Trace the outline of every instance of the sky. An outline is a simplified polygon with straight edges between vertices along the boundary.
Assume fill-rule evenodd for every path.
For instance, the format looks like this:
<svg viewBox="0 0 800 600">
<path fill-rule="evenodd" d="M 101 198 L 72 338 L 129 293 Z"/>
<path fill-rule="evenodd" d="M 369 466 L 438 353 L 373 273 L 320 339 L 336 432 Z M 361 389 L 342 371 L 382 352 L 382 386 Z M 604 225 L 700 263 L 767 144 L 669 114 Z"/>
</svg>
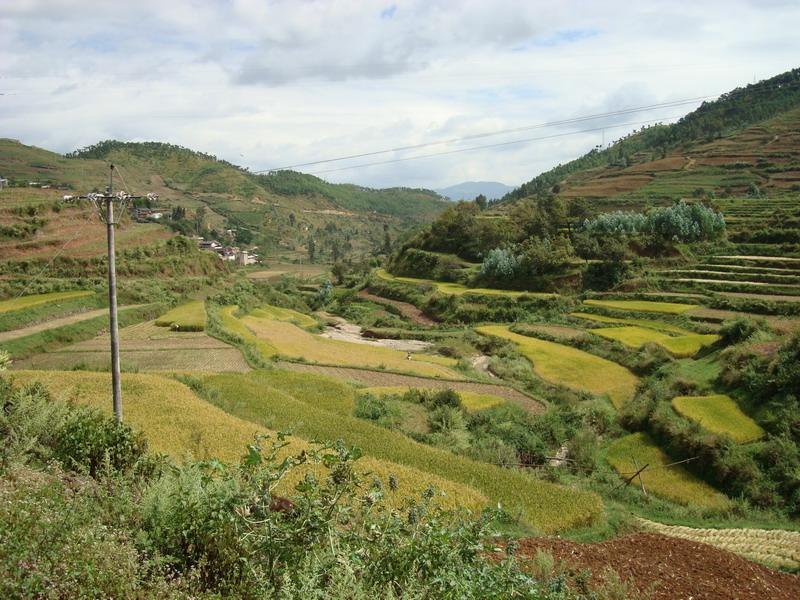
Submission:
<svg viewBox="0 0 800 600">
<path fill-rule="evenodd" d="M 522 128 L 563 120 L 721 93 L 800 66 L 800 3 L 796 0 L 644 0 L 640 1 L 438 0 L 402 1 L 344 0 L 141 0 L 133 1 L 3 0 L 0 16 L 0 136 L 63 153 L 106 139 L 167 142 L 206 152 L 255 171 Z M 604 142 L 608 143 L 651 121 L 673 122 L 700 102 L 509 133 L 297 168 L 328 180 L 377 187 L 399 186 L 437 188 L 471 180 L 488 180 L 517 185 Z M 398 162 L 387 161 L 444 152 L 448 153 Z"/>
</svg>

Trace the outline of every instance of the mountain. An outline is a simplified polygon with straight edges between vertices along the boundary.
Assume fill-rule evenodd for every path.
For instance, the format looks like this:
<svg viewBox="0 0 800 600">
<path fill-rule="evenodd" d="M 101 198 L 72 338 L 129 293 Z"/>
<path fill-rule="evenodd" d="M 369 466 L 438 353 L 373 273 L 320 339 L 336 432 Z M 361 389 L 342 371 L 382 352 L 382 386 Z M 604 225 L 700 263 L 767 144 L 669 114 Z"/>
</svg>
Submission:
<svg viewBox="0 0 800 600">
<path fill-rule="evenodd" d="M 477 196 L 482 194 L 489 200 L 497 199 L 512 191 L 514 188 L 499 182 L 483 181 L 469 181 L 453 185 L 445 188 L 437 189 L 437 193 L 451 200 L 472 200 Z"/>
<path fill-rule="evenodd" d="M 171 211 L 179 207 L 186 210 L 187 219 L 180 231 L 186 230 L 196 217 L 203 220 L 205 228 L 221 231 L 225 229 L 248 230 L 246 237 L 272 257 L 295 261 L 309 258 L 305 246 L 310 237 L 314 239 L 318 258 L 327 259 L 341 256 L 371 253 L 384 242 L 387 227 L 393 240 L 414 224 L 431 221 L 449 204 L 433 191 L 408 188 L 373 189 L 349 184 L 332 184 L 313 176 L 291 171 L 257 174 L 218 158 L 175 145 L 156 142 L 133 143 L 109 140 L 63 155 L 8 139 L 0 139 L 0 176 L 8 179 L 11 187 L 2 192 L 7 205 L 13 195 L 18 204 L 60 199 L 62 195 L 76 195 L 104 188 L 108 180 L 108 162 L 118 167 L 117 189 L 121 186 L 136 194 L 151 192 L 159 194 L 158 207 Z M 19 222 L 27 216 L 8 214 L 8 226 L 20 232 L 32 224 Z M 151 228 L 153 237 L 167 237 L 166 227 Z M 38 228 L 56 227 L 54 218 L 50 224 Z"/>
<path fill-rule="evenodd" d="M 564 198 L 608 199 L 636 201 L 672 200 L 687 196 L 754 195 L 762 193 L 782 193 L 798 189 L 800 182 L 800 69 L 795 69 L 758 83 L 735 89 L 712 102 L 706 102 L 673 125 L 655 125 L 641 129 L 602 150 L 594 149 L 581 157 L 539 175 L 504 196 L 501 203 L 508 204 L 527 197 L 554 195 Z"/>
</svg>

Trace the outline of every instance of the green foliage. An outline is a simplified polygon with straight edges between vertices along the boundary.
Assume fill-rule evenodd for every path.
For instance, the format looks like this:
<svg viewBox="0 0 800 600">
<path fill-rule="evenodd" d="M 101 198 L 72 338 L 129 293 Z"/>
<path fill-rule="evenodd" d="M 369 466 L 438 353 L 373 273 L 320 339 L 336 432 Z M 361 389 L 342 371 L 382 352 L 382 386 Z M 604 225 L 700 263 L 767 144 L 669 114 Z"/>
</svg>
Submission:
<svg viewBox="0 0 800 600">
<path fill-rule="evenodd" d="M 70 412 L 63 424 L 56 434 L 56 439 L 53 450 L 53 456 L 62 462 L 67 469 L 84 472 L 94 477 L 103 469 L 107 472 L 123 472 L 129 470 L 143 458 L 147 450 L 147 444 L 141 433 L 134 432 L 128 424 L 116 422 L 94 409 L 81 408 Z"/>
</svg>

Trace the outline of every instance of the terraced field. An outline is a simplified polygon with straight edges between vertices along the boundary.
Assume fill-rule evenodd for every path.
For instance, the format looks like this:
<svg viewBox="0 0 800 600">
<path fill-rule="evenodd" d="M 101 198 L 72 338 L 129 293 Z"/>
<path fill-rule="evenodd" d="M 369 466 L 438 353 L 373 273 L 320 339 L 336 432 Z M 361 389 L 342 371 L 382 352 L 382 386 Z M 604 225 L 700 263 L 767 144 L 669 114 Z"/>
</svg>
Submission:
<svg viewBox="0 0 800 600">
<path fill-rule="evenodd" d="M 152 450 L 165 453 L 177 460 L 190 456 L 197 459 L 215 458 L 228 462 L 238 462 L 246 453 L 247 445 L 253 443 L 255 433 L 275 434 L 261 422 L 244 419 L 223 410 L 199 398 L 185 385 L 173 379 L 157 375 L 122 373 L 123 412 L 125 420 L 144 433 Z M 356 463 L 358 469 L 386 479 L 390 473 L 395 475 L 399 483 L 397 501 L 407 496 L 418 497 L 431 484 L 445 494 L 437 497 L 434 502 L 443 506 L 461 506 L 477 511 L 487 505 L 487 498 L 469 485 L 463 485 L 415 468 L 365 456 Z M 20 383 L 40 381 L 49 388 L 56 398 L 64 401 L 75 400 L 111 414 L 110 385 L 110 374 L 102 373 L 54 371 L 16 371 L 13 378 Z M 298 453 L 308 447 L 306 441 L 296 437 L 288 437 L 289 446 L 283 452 Z M 287 480 L 278 490 L 286 493 L 302 475 L 298 470 L 293 480 Z M 290 402 L 292 397 L 283 394 Z"/>
<path fill-rule="evenodd" d="M 470 381 L 447 381 L 440 379 L 434 379 L 391 373 L 353 368 L 316 365 L 297 363 L 280 363 L 282 368 L 297 372 L 325 375 L 339 380 L 369 387 L 391 387 L 407 389 L 413 388 L 424 389 L 452 389 L 460 393 L 471 393 L 482 395 L 496 396 L 519 405 L 532 413 L 540 413 L 544 410 L 544 406 L 534 399 L 511 387 Z"/>
<path fill-rule="evenodd" d="M 174 308 L 156 320 L 155 325 L 162 327 L 169 327 L 179 331 L 201 331 L 205 330 L 206 316 L 205 306 L 203 301 L 194 301 Z"/>
<path fill-rule="evenodd" d="M 469 391 L 459 391 L 458 393 L 461 398 L 464 408 L 470 412 L 475 412 L 496 406 L 503 403 L 504 399 L 499 396 L 488 394 L 480 394 Z M 429 391 L 436 388 L 414 388 L 398 386 L 378 386 L 374 387 L 361 388 L 356 392 L 359 394 L 370 394 L 376 396 L 384 396 L 401 395 L 413 389 L 419 389 Z"/>
<path fill-rule="evenodd" d="M 536 373 L 545 381 L 602 396 L 607 395 L 615 406 L 620 407 L 634 395 L 638 380 L 630 371 L 618 364 L 583 351 L 567 346 L 514 333 L 506 326 L 483 326 L 476 328 L 478 332 L 510 340 L 517 344 L 521 353 L 530 360 Z"/>
<path fill-rule="evenodd" d="M 273 429 L 291 429 L 294 435 L 304 438 L 329 439 L 344 438 L 347 443 L 358 445 L 368 456 L 396 463 L 475 489 L 493 502 L 500 502 L 513 514 L 519 514 L 524 520 L 543 532 L 552 532 L 596 521 L 602 506 L 599 498 L 591 493 L 563 487 L 539 480 L 524 472 L 473 461 L 449 452 L 415 442 L 401 433 L 385 429 L 352 416 L 352 395 L 348 398 L 343 391 L 322 393 L 313 391 L 321 388 L 305 374 L 255 371 L 246 375 L 221 375 L 205 378 L 204 382 L 214 403 L 227 412 Z M 330 382 L 328 386 L 343 385 Z"/>
<path fill-rule="evenodd" d="M 313 334 L 289 322 L 256 316 L 252 314 L 239 319 L 233 316 L 233 312 L 228 306 L 226 326 L 234 325 L 233 331 L 261 343 L 258 347 L 265 357 L 282 356 L 294 359 L 316 362 L 321 364 L 379 368 L 452 379 L 463 378 L 460 374 L 445 366 L 426 361 L 428 355 L 420 354 L 416 356 L 417 360 L 409 360 L 406 353 L 387 348 L 371 346 L 324 338 Z"/>
<path fill-rule="evenodd" d="M 726 509 L 730 503 L 727 497 L 693 475 L 681 465 L 665 467 L 673 462 L 655 443 L 646 433 L 634 433 L 619 439 L 610 446 L 607 453 L 607 460 L 620 475 L 626 478 L 633 475 L 640 467 L 649 466 L 641 475 L 645 488 L 648 492 L 684 505 L 692 505 L 717 510 Z M 639 485 L 638 479 L 630 485 Z"/>
<path fill-rule="evenodd" d="M 726 395 L 711 395 L 709 396 L 681 396 L 672 399 L 672 405 L 678 413 L 697 423 L 707 430 L 715 433 L 727 435 L 741 443 L 751 442 L 760 438 L 764 435 L 763 429 L 739 408 L 736 402 Z"/>
<path fill-rule="evenodd" d="M 695 304 L 689 304 L 651 301 L 633 300 L 607 300 L 589 299 L 584 301 L 585 305 L 630 312 L 651 312 L 678 315 L 700 307 Z"/>
<path fill-rule="evenodd" d="M 513 298 L 518 298 L 522 296 L 541 298 L 550 298 L 555 297 L 555 294 L 550 293 L 528 292 L 490 288 L 469 288 L 463 285 L 455 283 L 405 277 L 392 275 L 383 269 L 378 269 L 374 272 L 378 277 L 387 281 L 406 283 L 419 286 L 432 287 L 436 288 L 440 293 L 455 295 L 463 295 L 467 294 L 476 295 L 501 296 Z"/>
<path fill-rule="evenodd" d="M 120 329 L 120 357 L 123 370 L 154 371 L 179 371 L 196 370 L 212 372 L 245 372 L 251 369 L 239 350 L 201 332 L 177 332 L 157 326 L 151 321 Z M 92 339 L 68 346 L 60 350 L 37 355 L 15 362 L 15 368 L 26 369 L 73 369 L 79 367 L 96 370 L 108 370 L 110 365 L 110 339 L 107 333 Z"/>
<path fill-rule="evenodd" d="M 680 335 L 690 335 L 694 333 L 687 329 L 672 324 L 659 321 L 631 318 L 620 318 L 599 314 L 580 312 L 573 312 L 569 316 L 602 323 L 610 323 L 649 328 L 658 331 L 663 331 Z"/>
<path fill-rule="evenodd" d="M 8 300 L 0 301 L 0 314 L 15 311 L 21 311 L 45 304 L 53 303 L 63 301 L 94 295 L 94 291 L 80 290 L 75 291 L 57 292 L 45 294 L 28 295 Z"/>
</svg>

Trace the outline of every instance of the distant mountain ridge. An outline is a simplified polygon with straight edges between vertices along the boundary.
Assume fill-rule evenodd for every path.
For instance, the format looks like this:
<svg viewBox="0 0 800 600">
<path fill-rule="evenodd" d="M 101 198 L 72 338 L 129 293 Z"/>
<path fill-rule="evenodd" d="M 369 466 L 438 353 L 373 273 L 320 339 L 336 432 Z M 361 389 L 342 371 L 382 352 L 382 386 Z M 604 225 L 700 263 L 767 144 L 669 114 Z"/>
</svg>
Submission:
<svg viewBox="0 0 800 600">
<path fill-rule="evenodd" d="M 435 190 L 439 194 L 451 200 L 472 200 L 478 195 L 483 194 L 487 199 L 491 200 L 501 198 L 515 188 L 499 182 L 489 181 L 467 181 L 447 187 Z"/>
</svg>

